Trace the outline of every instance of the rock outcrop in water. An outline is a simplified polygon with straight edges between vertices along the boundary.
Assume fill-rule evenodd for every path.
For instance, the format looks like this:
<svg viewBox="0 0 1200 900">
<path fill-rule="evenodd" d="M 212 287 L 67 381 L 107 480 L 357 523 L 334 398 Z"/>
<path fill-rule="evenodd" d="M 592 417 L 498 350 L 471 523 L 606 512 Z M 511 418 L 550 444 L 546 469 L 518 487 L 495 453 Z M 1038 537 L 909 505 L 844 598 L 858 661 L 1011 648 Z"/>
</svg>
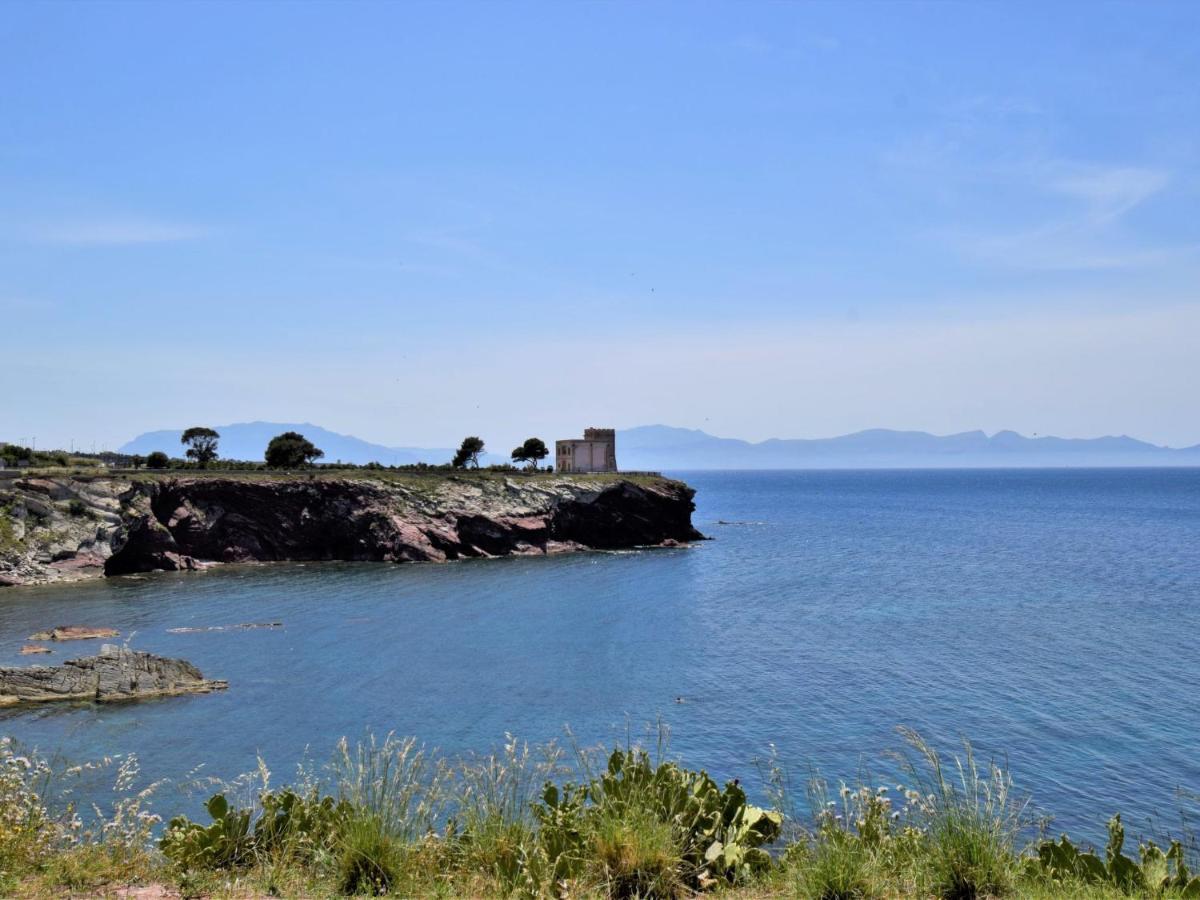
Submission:
<svg viewBox="0 0 1200 900">
<path fill-rule="evenodd" d="M 702 537 L 691 525 L 694 490 L 680 482 L 660 477 L 390 473 L 368 476 L 290 476 L 255 473 L 183 477 L 149 476 L 137 478 L 31 478 L 0 482 L 0 520 L 7 514 L 10 539 L 0 547 L 0 585 L 163 570 L 192 570 L 211 562 L 309 560 L 442 561 L 462 558 L 675 545 Z"/>
<path fill-rule="evenodd" d="M 30 635 L 28 641 L 59 641 L 84 640 L 115 637 L 119 637 L 119 633 L 116 629 L 68 625 L 57 627 Z"/>
<path fill-rule="evenodd" d="M 196 693 L 205 693 L 228 687 L 226 681 L 206 680 L 197 668 L 185 660 L 166 658 L 113 645 L 104 645 L 98 655 L 69 661 L 59 666 L 0 667 L 0 707 L 56 701 L 90 701 L 109 702 Z"/>
</svg>

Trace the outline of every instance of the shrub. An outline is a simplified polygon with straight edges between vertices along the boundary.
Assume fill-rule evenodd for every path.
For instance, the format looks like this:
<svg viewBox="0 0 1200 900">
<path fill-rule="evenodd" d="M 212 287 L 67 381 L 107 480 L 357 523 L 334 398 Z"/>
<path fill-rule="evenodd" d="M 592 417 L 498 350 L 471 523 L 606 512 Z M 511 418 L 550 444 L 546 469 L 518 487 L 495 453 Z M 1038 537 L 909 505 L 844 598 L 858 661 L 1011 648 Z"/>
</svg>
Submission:
<svg viewBox="0 0 1200 900">
<path fill-rule="evenodd" d="M 74 517 L 83 517 L 89 515 L 89 510 L 86 504 L 78 498 L 70 500 L 68 507 L 69 514 Z"/>
<path fill-rule="evenodd" d="M 22 539 L 17 536 L 16 530 L 13 525 L 12 507 L 8 505 L 0 505 L 0 555 L 8 554 L 17 552 L 22 547 Z"/>
<path fill-rule="evenodd" d="M 345 737 L 339 741 L 333 764 L 333 772 L 340 800 L 358 810 L 357 818 L 365 817 L 376 820 L 385 835 L 410 842 L 423 838 L 436 830 L 447 801 L 446 789 L 450 774 L 443 764 L 435 762 L 413 738 L 400 739 L 389 733 L 381 743 L 372 735 L 351 750 Z"/>
<path fill-rule="evenodd" d="M 1125 835 L 1121 817 L 1118 813 L 1107 822 L 1109 837 L 1104 861 L 1093 852 L 1081 851 L 1063 834 L 1059 841 L 1044 841 L 1038 848 L 1037 856 L 1026 860 L 1024 868 L 1027 874 L 1055 885 L 1074 880 L 1094 885 L 1110 885 L 1125 893 L 1147 893 L 1157 896 L 1178 892 L 1178 896 L 1186 898 L 1200 898 L 1200 876 L 1192 876 L 1186 861 L 1184 848 L 1180 841 L 1173 839 L 1165 852 L 1152 841 L 1139 845 L 1139 858 L 1136 862 L 1123 854 Z"/>
<path fill-rule="evenodd" d="M 660 820 L 647 810 L 631 810 L 622 814 L 599 816 L 593 828 L 588 844 L 592 880 L 604 885 L 605 895 L 616 898 L 645 897 L 671 897 L 684 893 L 682 849 L 677 845 L 671 824 Z"/>
<path fill-rule="evenodd" d="M 162 451 L 152 451 L 146 458 L 146 466 L 151 469 L 166 469 L 170 464 L 170 460 L 166 453 Z"/>
<path fill-rule="evenodd" d="M 194 822 L 183 816 L 172 819 L 159 845 L 165 856 L 185 870 L 198 869 L 227 868 L 248 864 L 252 858 L 253 842 L 250 829 L 253 810 L 232 808 L 223 794 L 216 794 L 208 800 L 205 807 L 212 821 L 207 827 Z"/>
<path fill-rule="evenodd" d="M 212 822 L 205 827 L 182 816 L 172 819 L 159 845 L 165 856 L 184 870 L 225 869 L 246 866 L 272 856 L 302 863 L 331 857 L 339 847 L 340 834 L 352 811 L 348 804 L 321 795 L 315 790 L 302 794 L 289 788 L 275 793 L 264 791 L 259 795 L 257 808 L 237 808 L 232 806 L 224 794 L 213 795 L 205 805 Z"/>
<path fill-rule="evenodd" d="M 379 895 L 389 893 L 398 880 L 401 867 L 397 841 L 388 834 L 383 821 L 377 816 L 360 811 L 343 828 L 338 875 L 338 886 L 342 893 Z"/>
<path fill-rule="evenodd" d="M 840 830 L 830 830 L 821 834 L 811 846 L 805 843 L 793 845 L 785 861 L 788 868 L 794 873 L 797 890 L 800 896 L 814 900 L 861 900 L 874 894 L 871 878 L 871 852 L 860 837 Z"/>
<path fill-rule="evenodd" d="M 642 884 L 647 879 L 661 885 L 666 875 L 659 853 L 665 846 L 663 836 L 670 833 L 672 883 L 701 889 L 716 880 L 731 882 L 746 880 L 769 867 L 771 859 L 762 847 L 779 836 L 781 815 L 749 805 L 738 783 L 728 782 L 722 791 L 705 772 L 688 771 L 671 762 L 652 763 L 646 750 L 616 748 L 609 757 L 606 769 L 581 785 L 567 783 L 561 789 L 548 782 L 541 802 L 533 807 L 537 818 L 540 861 L 531 867 L 531 873 L 553 878 L 555 882 L 588 874 L 587 862 L 603 852 L 602 876 L 613 885 Z M 647 864 L 646 870 L 628 868 L 637 859 Z M 624 864 L 613 870 L 610 866 L 623 860 Z"/>
<path fill-rule="evenodd" d="M 0 889 L 5 891 L 24 870 L 41 862 L 51 850 L 58 835 L 58 827 L 47 811 L 43 798 L 50 771 L 44 760 L 18 753 L 9 737 L 0 737 Z"/>
<path fill-rule="evenodd" d="M 262 793 L 260 800 L 262 811 L 254 830 L 254 846 L 258 854 L 280 854 L 290 859 L 305 861 L 323 858 L 337 849 L 341 831 L 353 813 L 353 808 L 344 801 L 335 801 L 331 796 L 322 796 L 315 788 L 304 794 L 288 789 L 273 793 Z"/>
<path fill-rule="evenodd" d="M 906 767 L 917 788 L 916 796 L 924 796 L 924 829 L 928 839 L 929 868 L 934 890 L 948 900 L 964 900 L 1007 893 L 1011 889 L 1017 856 L 1016 841 L 1027 824 L 1025 817 L 1026 803 L 1013 799 L 1011 778 L 1006 768 L 993 762 L 981 770 L 969 742 L 964 741 L 964 756 L 953 758 L 958 778 L 949 778 L 937 751 L 914 732 L 904 730 L 907 741 L 918 753 L 918 761 L 906 760 Z"/>
</svg>

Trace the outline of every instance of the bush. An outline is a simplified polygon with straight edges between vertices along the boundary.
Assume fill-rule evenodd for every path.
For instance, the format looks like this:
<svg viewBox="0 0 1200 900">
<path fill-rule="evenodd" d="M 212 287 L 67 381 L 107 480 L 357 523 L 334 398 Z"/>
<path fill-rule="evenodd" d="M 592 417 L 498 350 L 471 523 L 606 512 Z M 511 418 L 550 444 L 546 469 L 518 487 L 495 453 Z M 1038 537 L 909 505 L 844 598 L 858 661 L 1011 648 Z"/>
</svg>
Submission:
<svg viewBox="0 0 1200 900">
<path fill-rule="evenodd" d="M 993 762 L 981 770 L 969 741 L 964 743 L 964 757 L 954 759 L 958 779 L 948 778 L 939 754 L 915 732 L 904 731 L 906 738 L 919 755 L 919 762 L 908 761 L 907 768 L 920 793 L 927 798 L 926 818 L 932 886 L 940 896 L 949 900 L 964 900 L 1007 893 L 1013 886 L 1018 837 L 1028 823 L 1024 816 L 1026 803 L 1013 800 L 1011 778 L 1007 769 Z"/>
<path fill-rule="evenodd" d="M 194 822 L 183 816 L 172 819 L 159 845 L 165 856 L 185 870 L 227 868 L 248 864 L 252 858 L 253 842 L 250 830 L 252 810 L 232 808 L 223 794 L 216 794 L 204 805 L 212 821 L 207 827 Z"/>
<path fill-rule="evenodd" d="M 176 817 L 161 837 L 162 858 L 146 852 L 156 819 L 145 805 L 154 785 L 135 792 L 136 759 L 121 761 L 111 811 L 86 830 L 71 806 L 48 790 L 53 774 L 44 761 L 16 753 L 8 739 L 0 740 L 0 895 L 100 894 L 131 882 L 175 880 L 186 896 L 328 896 L 342 893 L 414 896 L 676 898 L 707 891 L 732 897 L 786 896 L 827 900 L 908 897 L 1026 896 L 1043 898 L 1200 897 L 1186 841 L 1142 842 L 1137 861 L 1125 856 L 1125 834 L 1119 815 L 1110 821 L 1107 853 L 1080 850 L 1065 837 L 1039 845 L 1036 855 L 1022 855 L 1015 845 L 1025 806 L 1012 800 L 1007 771 L 995 765 L 978 766 L 971 749 L 948 765 L 914 734 L 907 735 L 917 754 L 907 762 L 909 788 L 896 784 L 896 803 L 886 787 L 841 787 L 832 800 L 819 778 L 809 783 L 812 818 L 793 817 L 781 866 L 772 865 L 763 848 L 781 833 L 781 814 L 751 807 L 736 781 L 719 790 L 707 775 L 626 746 L 603 756 L 579 750 L 571 778 L 556 747 L 539 755 L 510 737 L 499 752 L 449 765 L 408 739 L 366 740 L 351 748 L 343 739 L 328 772 L 334 781 L 329 791 L 305 774 L 302 787 L 268 791 L 269 772 L 260 767 L 262 790 L 246 793 L 242 778 L 208 800 L 206 825 Z M 785 786 L 772 769 L 768 784 Z"/>
<path fill-rule="evenodd" d="M 599 816 L 593 827 L 588 844 L 590 879 L 602 885 L 606 896 L 617 898 L 650 897 L 671 897 L 686 894 L 683 854 L 676 841 L 672 824 L 661 821 L 647 810 L 630 810 L 617 815 Z"/>
<path fill-rule="evenodd" d="M 1048 840 L 1039 846 L 1037 856 L 1025 861 L 1025 873 L 1056 886 L 1072 881 L 1095 885 L 1109 885 L 1124 893 L 1147 893 L 1156 897 L 1177 892 L 1179 897 L 1200 899 L 1200 876 L 1192 876 L 1186 861 L 1184 848 L 1180 841 L 1172 840 L 1165 852 L 1152 841 L 1139 845 L 1139 858 L 1136 862 L 1123 854 L 1125 835 L 1121 817 L 1118 813 L 1108 821 L 1109 837 L 1104 861 L 1093 852 L 1080 851 L 1064 834 L 1058 842 Z"/>
<path fill-rule="evenodd" d="M 581 785 L 567 783 L 561 789 L 548 782 L 541 802 L 533 808 L 538 821 L 539 851 L 555 881 L 588 875 L 586 860 L 600 858 L 603 878 L 612 885 L 664 884 L 669 868 L 673 885 L 702 888 L 714 881 L 745 881 L 770 867 L 770 857 L 762 847 L 780 835 L 781 814 L 749 805 L 739 784 L 730 781 L 722 791 L 705 772 L 688 771 L 671 762 L 652 763 L 646 750 L 616 748 L 609 757 L 606 769 Z M 672 864 L 664 869 L 660 854 L 665 848 L 663 826 L 669 830 Z"/>
<path fill-rule="evenodd" d="M 170 464 L 170 460 L 166 453 L 161 451 L 152 451 L 146 458 L 146 466 L 151 469 L 166 469 Z"/>
<path fill-rule="evenodd" d="M 528 873 L 530 861 L 536 859 L 537 838 L 533 808 L 546 782 L 562 773 L 562 753 L 554 743 L 546 746 L 541 754 L 533 754 L 528 746 L 507 735 L 502 750 L 483 757 L 470 757 L 455 770 L 456 792 L 455 800 L 456 816 L 452 827 L 458 837 L 453 843 L 457 864 L 471 872 L 478 872 L 497 880 L 510 891 L 543 881 L 541 872 Z"/>
<path fill-rule="evenodd" d="M 401 868 L 400 852 L 396 841 L 388 834 L 382 821 L 376 816 L 360 812 L 347 823 L 342 835 L 338 875 L 338 890 L 351 895 L 363 894 L 380 895 L 389 893 L 398 881 Z"/>
<path fill-rule="evenodd" d="M 272 856 L 303 863 L 330 856 L 337 850 L 341 833 L 352 812 L 349 805 L 318 794 L 315 790 L 305 794 L 287 789 L 276 793 L 264 791 L 259 795 L 257 809 L 232 807 L 224 794 L 213 795 L 205 805 L 212 822 L 205 827 L 182 816 L 172 819 L 159 845 L 165 856 L 183 870 L 227 869 L 246 866 Z"/>
<path fill-rule="evenodd" d="M 840 830 L 831 830 L 822 834 L 810 848 L 807 844 L 794 845 L 787 857 L 786 864 L 796 875 L 796 887 L 800 896 L 814 900 L 863 900 L 875 894 L 871 877 L 872 854 L 860 837 Z"/>
<path fill-rule="evenodd" d="M 17 752 L 10 738 L 3 736 L 0 740 L 0 890 L 7 895 L 16 878 L 25 870 L 40 863 L 49 853 L 59 835 L 58 827 L 48 812 L 43 799 L 44 789 L 49 777 L 49 768 L 44 760 Z"/>
<path fill-rule="evenodd" d="M 351 750 L 345 737 L 339 742 L 333 765 L 339 799 L 359 812 L 358 818 L 364 816 L 378 822 L 383 832 L 389 836 L 412 842 L 436 831 L 448 798 L 445 790 L 450 774 L 444 766 L 433 761 L 414 738 L 400 739 L 389 733 L 381 743 L 371 736 Z"/>
</svg>

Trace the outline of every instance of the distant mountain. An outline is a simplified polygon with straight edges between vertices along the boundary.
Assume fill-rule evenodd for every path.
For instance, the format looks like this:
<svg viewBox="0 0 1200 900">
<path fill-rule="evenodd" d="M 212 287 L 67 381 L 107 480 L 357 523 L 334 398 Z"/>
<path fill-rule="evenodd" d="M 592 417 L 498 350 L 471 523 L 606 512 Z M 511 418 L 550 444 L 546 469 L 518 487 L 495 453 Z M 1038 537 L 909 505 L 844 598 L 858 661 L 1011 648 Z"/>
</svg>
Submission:
<svg viewBox="0 0 1200 900">
<path fill-rule="evenodd" d="M 618 431 L 617 454 L 621 468 L 658 470 L 719 469 L 861 468 L 1131 466 L 1200 465 L 1200 445 L 1180 450 L 1158 446 L 1125 436 L 1088 439 L 1067 439 L 1055 437 L 1025 437 L 1013 431 L 1001 431 L 989 437 L 983 430 L 943 436 L 916 431 L 868 430 L 833 438 L 817 439 L 772 439 L 756 443 L 713 436 L 698 430 L 652 425 Z"/>
<path fill-rule="evenodd" d="M 389 447 L 368 442 L 353 436 L 340 434 L 309 423 L 282 423 L 252 422 L 214 426 L 220 435 L 219 450 L 221 458 L 258 461 L 264 458 L 265 449 L 271 438 L 285 431 L 298 431 L 324 451 L 323 463 L 339 461 L 360 464 L 376 461 L 388 465 L 399 465 L 423 462 L 434 464 L 450 462 L 454 449 L 435 448 Z M 121 447 L 119 452 L 145 455 L 155 450 L 161 450 L 172 456 L 182 457 L 184 449 L 180 443 L 182 429 L 149 432 L 138 436 Z"/>
<path fill-rule="evenodd" d="M 938 437 L 925 432 L 876 429 L 825 439 L 771 439 L 756 443 L 737 439 L 716 437 L 699 430 L 653 425 L 617 431 L 617 457 L 622 470 L 975 467 L 1200 466 L 1200 445 L 1182 449 L 1162 447 L 1125 436 L 1082 439 L 1025 436 L 1004 430 L 991 436 L 980 430 Z M 286 430 L 299 431 L 326 453 L 323 461 L 363 464 L 374 461 L 389 465 L 449 462 L 453 448 L 386 447 L 309 424 L 252 422 L 218 426 L 221 458 L 261 460 L 269 439 Z M 140 435 L 120 448 L 120 452 L 144 454 L 157 450 L 182 457 L 181 430 L 163 430 Z M 507 462 L 507 456 L 485 453 L 483 464 Z"/>
</svg>

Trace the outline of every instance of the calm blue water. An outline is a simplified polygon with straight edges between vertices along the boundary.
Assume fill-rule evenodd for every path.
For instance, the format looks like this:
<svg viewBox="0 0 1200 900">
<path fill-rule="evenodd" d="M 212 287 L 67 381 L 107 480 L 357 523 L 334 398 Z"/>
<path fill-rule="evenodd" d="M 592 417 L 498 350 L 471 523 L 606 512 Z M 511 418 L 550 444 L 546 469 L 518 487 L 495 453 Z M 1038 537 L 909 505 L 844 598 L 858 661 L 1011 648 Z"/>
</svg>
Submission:
<svg viewBox="0 0 1200 900">
<path fill-rule="evenodd" d="M 684 473 L 698 491 L 696 525 L 716 539 L 685 550 L 422 565 L 294 565 L 224 568 L 207 573 L 5 591 L 0 596 L 0 664 L 29 664 L 16 653 L 28 633 L 60 623 L 104 625 L 135 633 L 132 646 L 193 660 L 207 675 L 229 679 L 226 693 L 121 706 L 48 708 L 0 715 L 0 731 L 76 760 L 136 750 L 148 776 L 181 776 L 198 764 L 226 777 L 251 769 L 259 752 L 285 777 L 307 748 L 323 760 L 339 736 L 396 730 L 451 752 L 490 748 L 508 731 L 535 742 L 560 737 L 567 723 L 584 743 L 621 738 L 661 713 L 673 728 L 673 751 L 716 774 L 754 780 L 751 762 L 773 743 L 792 765 L 847 779 L 901 743 L 893 728 L 904 723 L 948 744 L 965 734 L 985 753 L 1007 753 L 1016 780 L 1060 826 L 1094 837 L 1111 811 L 1124 810 L 1128 819 L 1177 810 L 1176 788 L 1200 791 L 1200 470 Z M 283 630 L 172 635 L 167 628 L 283 620 Z M 87 654 L 88 644 L 72 644 L 51 659 Z"/>
</svg>

